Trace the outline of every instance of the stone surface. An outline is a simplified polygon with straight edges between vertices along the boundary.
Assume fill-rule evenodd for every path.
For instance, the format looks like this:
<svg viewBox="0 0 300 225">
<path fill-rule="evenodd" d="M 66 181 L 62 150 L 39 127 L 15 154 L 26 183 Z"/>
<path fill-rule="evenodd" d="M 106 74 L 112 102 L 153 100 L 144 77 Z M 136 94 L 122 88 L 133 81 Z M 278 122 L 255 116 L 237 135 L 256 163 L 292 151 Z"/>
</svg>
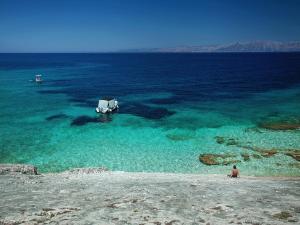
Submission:
<svg viewBox="0 0 300 225">
<path fill-rule="evenodd" d="M 285 154 L 292 157 L 293 158 L 298 161 L 300 161 L 300 150 L 290 150 L 285 153 Z"/>
<path fill-rule="evenodd" d="M 37 175 L 37 168 L 31 165 L 17 164 L 0 164 L 0 176 L 1 174 L 14 173 L 19 173 L 26 174 Z"/>
<path fill-rule="evenodd" d="M 68 170 L 62 173 L 69 174 L 90 174 L 101 173 L 107 171 L 108 171 L 108 169 L 104 167 L 97 167 L 93 168 L 94 167 L 90 168 L 76 168 Z"/>
<path fill-rule="evenodd" d="M 136 173 L 114 172 L 103 172 L 99 173 L 72 173 L 46 174 L 35 176 L 16 174 L 0 175 L 0 224 L 19 224 L 23 225 L 44 224 L 65 224 L 134 225 L 141 224 L 148 225 L 159 224 L 163 225 L 170 224 L 176 225 L 181 224 L 189 225 L 200 224 L 222 225 L 227 224 L 269 224 L 274 225 L 299 224 L 300 210 L 300 178 L 271 178 L 243 177 L 234 179 L 219 175 L 166 174 L 162 173 Z"/>
</svg>

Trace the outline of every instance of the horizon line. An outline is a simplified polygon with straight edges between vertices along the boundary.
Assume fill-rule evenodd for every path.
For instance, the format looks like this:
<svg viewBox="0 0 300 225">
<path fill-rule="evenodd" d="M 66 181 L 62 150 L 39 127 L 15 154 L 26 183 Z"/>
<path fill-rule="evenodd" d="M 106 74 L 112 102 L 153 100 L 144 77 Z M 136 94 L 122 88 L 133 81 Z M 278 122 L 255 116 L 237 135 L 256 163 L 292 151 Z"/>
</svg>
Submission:
<svg viewBox="0 0 300 225">
<path fill-rule="evenodd" d="M 179 52 L 171 51 L 160 51 L 162 52 L 156 51 L 158 52 L 150 51 L 114 51 L 100 52 L 102 51 L 96 52 L 0 52 L 0 54 L 139 54 L 143 53 L 152 54 L 198 54 L 219 54 L 238 53 L 300 53 L 300 49 L 298 52 L 298 50 L 296 51 L 209 51 L 198 52 L 196 51 L 185 51 L 187 52 L 181 51 L 183 52 L 177 51 Z"/>
</svg>

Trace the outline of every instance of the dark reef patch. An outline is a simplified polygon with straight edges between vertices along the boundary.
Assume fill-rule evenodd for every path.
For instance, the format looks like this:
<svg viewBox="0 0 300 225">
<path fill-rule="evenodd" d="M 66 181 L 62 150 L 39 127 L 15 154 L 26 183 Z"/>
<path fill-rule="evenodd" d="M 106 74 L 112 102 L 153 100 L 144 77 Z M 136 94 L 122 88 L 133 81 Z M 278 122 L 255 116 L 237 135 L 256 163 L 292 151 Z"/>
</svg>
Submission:
<svg viewBox="0 0 300 225">
<path fill-rule="evenodd" d="M 156 98 L 148 100 L 149 103 L 161 105 L 174 104 L 178 103 L 181 101 L 177 99 L 179 98 L 173 97 L 169 98 Z"/>
<path fill-rule="evenodd" d="M 71 126 L 82 126 L 87 124 L 88 123 L 104 123 L 112 121 L 112 119 L 109 114 L 105 114 L 98 117 L 83 116 L 79 116 L 72 120 Z"/>
<path fill-rule="evenodd" d="M 242 161 L 238 160 L 235 159 L 236 155 L 232 154 L 201 154 L 199 157 L 199 161 L 204 164 L 207 165 L 211 166 L 212 165 L 226 165 L 235 164 L 240 162 Z"/>
<path fill-rule="evenodd" d="M 258 127 L 270 130 L 280 131 L 291 130 L 295 130 L 300 129 L 300 122 L 296 123 L 284 122 L 271 122 L 269 123 L 260 123 Z"/>
<path fill-rule="evenodd" d="M 61 113 L 60 114 L 56 114 L 48 117 L 46 117 L 46 121 L 50 121 L 58 119 L 64 119 L 69 118 L 69 116 L 65 114 Z"/>
<path fill-rule="evenodd" d="M 120 107 L 119 113 L 136 115 L 137 116 L 142 117 L 148 119 L 160 119 L 175 114 L 175 112 L 171 111 L 167 110 L 169 109 L 158 107 L 152 107 L 142 104 L 135 103 L 135 104 L 126 105 L 122 105 L 122 107 Z"/>
<path fill-rule="evenodd" d="M 225 138 L 220 136 L 216 136 L 215 139 L 218 144 L 224 144 L 225 142 Z"/>
<path fill-rule="evenodd" d="M 252 157 L 256 159 L 261 159 L 262 157 L 260 155 L 256 154 L 252 154 Z"/>
<path fill-rule="evenodd" d="M 236 139 L 232 138 L 228 138 L 220 136 L 216 136 L 215 139 L 218 144 L 224 144 L 228 146 L 233 145 L 238 146 L 239 144 L 239 143 Z"/>
<path fill-rule="evenodd" d="M 289 156 L 298 161 L 300 161 L 300 150 L 288 150 L 285 154 L 285 155 Z"/>
<path fill-rule="evenodd" d="M 242 158 L 243 156 L 244 161 L 250 161 L 250 155 L 247 153 L 241 153 Z"/>
<path fill-rule="evenodd" d="M 37 91 L 38 93 L 43 94 L 65 94 L 66 90 L 62 89 L 58 89 L 54 90 L 41 90 Z"/>
<path fill-rule="evenodd" d="M 298 118 L 294 118 L 293 116 L 293 118 L 275 119 L 274 121 L 274 119 L 263 121 L 258 123 L 258 127 L 261 128 L 269 130 L 278 131 L 284 131 L 295 130 L 300 129 L 300 119 Z"/>
<path fill-rule="evenodd" d="M 279 150 L 273 148 L 271 149 L 266 149 L 254 146 L 248 145 L 252 143 L 249 143 L 248 141 L 247 145 L 244 145 L 242 144 L 237 140 L 233 138 L 222 137 L 220 136 L 216 136 L 215 139 L 218 144 L 222 144 L 228 146 L 233 146 L 244 149 L 245 150 L 249 150 L 254 152 L 256 153 L 252 154 L 252 157 L 256 159 L 260 159 L 263 157 L 268 158 L 274 156 L 279 153 Z M 241 158 L 242 157 L 244 161 L 250 161 L 250 154 L 244 152 L 242 153 L 241 154 Z M 296 151 L 289 151 L 285 154 L 294 158 L 297 157 L 297 153 Z M 296 152 L 296 157 L 294 153 Z"/>
<path fill-rule="evenodd" d="M 71 126 L 82 126 L 88 123 L 96 123 L 98 122 L 97 118 L 92 117 L 88 116 L 78 116 L 80 117 L 76 117 L 75 120 L 74 118 L 71 124 Z"/>
<path fill-rule="evenodd" d="M 185 134 L 167 134 L 166 137 L 171 140 L 174 141 L 186 141 L 194 138 L 194 136 L 193 135 Z"/>
</svg>

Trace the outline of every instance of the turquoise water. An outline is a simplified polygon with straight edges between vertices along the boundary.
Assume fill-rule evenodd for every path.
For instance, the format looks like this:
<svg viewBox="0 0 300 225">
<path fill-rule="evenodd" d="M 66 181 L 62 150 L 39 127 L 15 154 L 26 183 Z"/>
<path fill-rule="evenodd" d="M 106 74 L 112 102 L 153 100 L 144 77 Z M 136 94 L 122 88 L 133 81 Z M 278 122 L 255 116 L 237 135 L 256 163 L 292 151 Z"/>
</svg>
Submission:
<svg viewBox="0 0 300 225">
<path fill-rule="evenodd" d="M 205 153 L 230 153 L 236 155 L 235 159 L 242 161 L 236 164 L 244 175 L 300 175 L 299 162 L 283 153 L 287 149 L 300 149 L 300 130 L 276 131 L 258 128 L 258 124 L 263 121 L 300 119 L 300 85 L 293 81 L 286 85 L 254 91 L 246 88 L 246 92 L 229 91 L 226 87 L 226 78 L 222 78 L 224 83 L 224 91 L 221 87 L 211 96 L 209 88 L 201 92 L 196 88 L 210 86 L 209 80 L 199 82 L 192 76 L 193 92 L 190 96 L 185 96 L 192 88 L 181 87 L 181 83 L 190 82 L 188 69 L 185 72 L 178 68 L 178 76 L 169 77 L 170 81 L 154 77 L 148 83 L 138 77 L 144 72 L 139 68 L 132 67 L 137 75 L 129 78 L 125 77 L 109 78 L 109 82 L 105 82 L 107 76 L 115 76 L 114 56 L 106 56 L 90 63 L 83 62 L 56 64 L 26 63 L 26 59 L 18 56 L 18 60 L 12 59 L 8 62 L 2 59 L 3 65 L 10 65 L 13 60 L 15 67 L 3 67 L 0 72 L 0 163 L 27 163 L 35 165 L 43 172 L 63 171 L 70 168 L 104 166 L 111 170 L 188 173 L 228 173 L 232 165 L 207 166 L 199 161 L 199 155 Z M 111 87 L 120 103 L 120 112 L 105 117 L 96 115 L 94 110 L 98 98 L 108 93 Z M 251 157 L 250 161 L 244 161 L 240 153 L 258 154 L 252 150 L 240 148 L 241 144 L 264 149 L 277 149 L 279 153 L 271 157 L 256 159 Z M 235 139 L 240 145 L 220 144 L 216 142 L 216 136 Z M 45 81 L 39 85 L 30 81 L 36 73 L 42 73 Z M 151 74 L 160 69 L 160 65 L 142 66 Z M 269 67 L 281 73 L 282 68 L 270 62 Z M 226 75 L 223 69 L 216 69 L 208 67 L 207 71 L 213 70 Z M 296 79 L 300 76 L 299 70 L 294 70 Z M 243 83 L 238 83 L 234 86 L 243 89 Z M 237 73 L 244 71 L 241 64 Z M 125 63 L 121 68 L 133 66 Z M 199 98 L 194 97 L 195 93 L 199 93 Z M 94 83 L 103 82 L 98 86 Z M 92 119 L 88 123 L 85 119 Z M 284 78 L 280 81 L 285 84 Z M 76 119 L 82 122 L 77 124 Z"/>
</svg>

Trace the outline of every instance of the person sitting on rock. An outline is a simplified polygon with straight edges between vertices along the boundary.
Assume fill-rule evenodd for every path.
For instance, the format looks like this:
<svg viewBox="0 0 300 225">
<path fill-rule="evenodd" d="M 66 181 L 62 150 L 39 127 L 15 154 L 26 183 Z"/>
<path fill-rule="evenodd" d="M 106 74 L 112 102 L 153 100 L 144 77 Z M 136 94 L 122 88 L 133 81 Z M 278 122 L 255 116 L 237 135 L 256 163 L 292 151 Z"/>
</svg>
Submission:
<svg viewBox="0 0 300 225">
<path fill-rule="evenodd" d="M 233 178 L 238 178 L 239 176 L 239 171 L 236 166 L 237 165 L 234 165 L 230 175 L 227 176 Z"/>
</svg>

